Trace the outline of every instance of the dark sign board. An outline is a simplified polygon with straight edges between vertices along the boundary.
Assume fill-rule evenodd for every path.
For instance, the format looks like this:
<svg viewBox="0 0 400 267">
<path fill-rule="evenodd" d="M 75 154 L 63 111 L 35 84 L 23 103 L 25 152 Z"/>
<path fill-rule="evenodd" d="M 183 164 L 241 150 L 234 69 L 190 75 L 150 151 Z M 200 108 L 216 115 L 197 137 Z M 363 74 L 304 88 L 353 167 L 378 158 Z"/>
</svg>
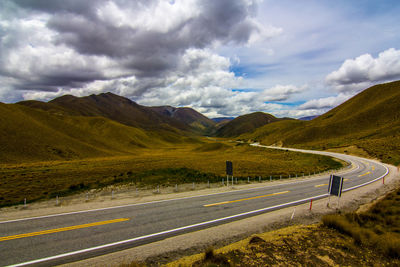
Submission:
<svg viewBox="0 0 400 267">
<path fill-rule="evenodd" d="M 341 196 L 343 184 L 343 177 L 338 176 L 334 175 L 331 175 L 330 178 L 329 184 L 328 191 L 330 195 L 335 195 L 339 197 Z"/>
<path fill-rule="evenodd" d="M 233 176 L 233 165 L 231 161 L 226 161 L 226 174 L 229 175 Z"/>
</svg>

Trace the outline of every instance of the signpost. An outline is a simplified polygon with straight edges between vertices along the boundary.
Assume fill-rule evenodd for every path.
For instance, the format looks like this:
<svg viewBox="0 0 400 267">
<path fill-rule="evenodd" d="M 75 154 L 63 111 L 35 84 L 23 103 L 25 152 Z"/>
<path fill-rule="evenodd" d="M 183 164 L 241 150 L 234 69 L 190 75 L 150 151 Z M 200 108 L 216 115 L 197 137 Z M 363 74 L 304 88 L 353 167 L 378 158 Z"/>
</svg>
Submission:
<svg viewBox="0 0 400 267">
<path fill-rule="evenodd" d="M 329 208 L 330 200 L 330 196 L 332 195 L 336 195 L 338 198 L 338 209 L 339 207 L 339 201 L 341 196 L 343 185 L 343 177 L 334 175 L 331 175 L 330 177 L 328 189 L 329 196 L 328 201 L 328 206 Z"/>
<path fill-rule="evenodd" d="M 233 184 L 233 165 L 231 161 L 226 161 L 226 166 L 227 182 L 227 187 L 229 184 L 229 176 L 232 176 L 232 186 Z"/>
</svg>

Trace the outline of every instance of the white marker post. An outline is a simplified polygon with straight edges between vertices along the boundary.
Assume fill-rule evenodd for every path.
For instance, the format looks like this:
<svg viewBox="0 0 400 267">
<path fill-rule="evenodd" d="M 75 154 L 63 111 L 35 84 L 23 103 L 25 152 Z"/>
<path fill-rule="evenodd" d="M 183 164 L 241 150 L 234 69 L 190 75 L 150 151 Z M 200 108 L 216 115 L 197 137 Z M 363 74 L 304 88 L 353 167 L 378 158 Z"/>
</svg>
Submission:
<svg viewBox="0 0 400 267">
<path fill-rule="evenodd" d="M 290 220 L 292 221 L 295 215 L 296 206 L 295 208 L 294 206 L 293 214 L 292 212 L 291 219 Z"/>
</svg>

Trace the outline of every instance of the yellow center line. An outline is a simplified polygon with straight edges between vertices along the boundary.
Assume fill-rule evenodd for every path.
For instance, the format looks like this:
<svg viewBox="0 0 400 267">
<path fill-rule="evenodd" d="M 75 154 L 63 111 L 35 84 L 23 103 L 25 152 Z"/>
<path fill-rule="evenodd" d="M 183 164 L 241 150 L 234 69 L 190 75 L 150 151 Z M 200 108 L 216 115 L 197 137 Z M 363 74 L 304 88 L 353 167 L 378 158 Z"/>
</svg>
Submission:
<svg viewBox="0 0 400 267">
<path fill-rule="evenodd" d="M 326 186 L 329 184 L 319 184 L 321 185 L 317 185 L 313 186 L 318 188 L 319 187 Z M 347 181 L 350 179 L 345 178 L 347 179 L 343 179 L 343 181 Z"/>
<path fill-rule="evenodd" d="M 213 206 L 226 204 L 238 202 L 243 201 L 251 200 L 261 198 L 272 196 L 288 193 L 291 191 L 284 191 L 282 192 L 274 193 L 266 195 L 259 196 L 247 198 L 235 200 L 229 201 L 227 201 L 216 203 L 204 205 L 202 206 L 207 207 Z"/>
<path fill-rule="evenodd" d="M 372 173 L 369 171 L 363 174 L 358 176 L 359 177 L 361 177 Z"/>
<path fill-rule="evenodd" d="M 0 242 L 10 240 L 22 238 L 35 236 L 48 234 L 60 232 L 73 230 L 91 227 L 120 222 L 131 220 L 128 218 L 121 218 L 119 219 L 110 220 L 92 223 L 73 226 L 61 228 L 46 230 L 36 232 L 21 234 L 10 236 L 0 237 Z"/>
<path fill-rule="evenodd" d="M 375 169 L 375 166 L 372 166 L 372 171 L 376 170 Z"/>
</svg>

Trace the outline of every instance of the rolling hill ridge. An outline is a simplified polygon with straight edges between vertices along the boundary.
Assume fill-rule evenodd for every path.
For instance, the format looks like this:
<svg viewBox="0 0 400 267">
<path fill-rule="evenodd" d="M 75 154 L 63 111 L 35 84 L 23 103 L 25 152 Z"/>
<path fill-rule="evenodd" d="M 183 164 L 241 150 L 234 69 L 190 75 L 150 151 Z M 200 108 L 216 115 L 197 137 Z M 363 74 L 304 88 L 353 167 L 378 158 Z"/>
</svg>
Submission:
<svg viewBox="0 0 400 267">
<path fill-rule="evenodd" d="M 294 120 L 282 121 L 260 127 L 251 133 L 244 134 L 239 138 L 258 140 L 265 144 L 271 145 L 273 144 L 278 145 L 320 149 L 344 147 L 354 145 L 365 150 L 372 156 L 397 165 L 400 163 L 400 81 L 396 81 L 389 83 L 376 85 L 365 90 L 334 109 L 310 121 L 302 121 Z"/>
<path fill-rule="evenodd" d="M 261 112 L 256 112 L 254 113 L 248 114 L 240 116 L 228 122 L 221 127 L 217 130 L 216 135 L 220 137 L 232 137 L 237 136 L 244 133 L 253 131 L 258 128 L 262 126 L 266 125 L 270 123 L 279 121 L 279 119 L 270 114 L 265 113 Z"/>
<path fill-rule="evenodd" d="M 191 108 L 185 107 L 176 108 L 169 106 L 161 106 L 157 107 L 150 107 L 150 109 L 160 114 L 174 119 L 184 124 L 189 126 L 200 134 L 212 131 L 216 124 L 215 122 L 202 114 Z"/>
</svg>

